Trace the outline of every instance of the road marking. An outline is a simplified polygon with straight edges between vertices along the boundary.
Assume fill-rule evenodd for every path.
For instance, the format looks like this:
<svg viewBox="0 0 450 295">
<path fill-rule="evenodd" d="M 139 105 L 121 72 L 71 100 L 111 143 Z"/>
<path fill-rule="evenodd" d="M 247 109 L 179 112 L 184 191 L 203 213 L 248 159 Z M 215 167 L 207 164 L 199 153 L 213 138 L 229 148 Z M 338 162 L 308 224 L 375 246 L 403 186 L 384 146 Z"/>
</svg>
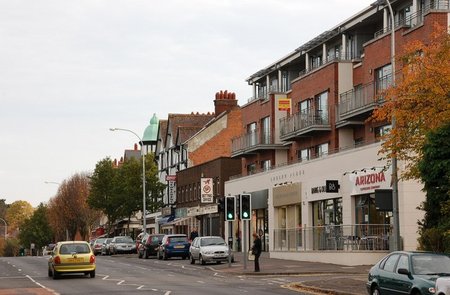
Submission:
<svg viewBox="0 0 450 295">
<path fill-rule="evenodd" d="M 60 294 L 55 291 L 45 286 L 38 282 L 28 275 L 25 276 L 32 281 L 34 283 L 42 288 L 43 288 L 55 295 L 59 295 Z"/>
</svg>

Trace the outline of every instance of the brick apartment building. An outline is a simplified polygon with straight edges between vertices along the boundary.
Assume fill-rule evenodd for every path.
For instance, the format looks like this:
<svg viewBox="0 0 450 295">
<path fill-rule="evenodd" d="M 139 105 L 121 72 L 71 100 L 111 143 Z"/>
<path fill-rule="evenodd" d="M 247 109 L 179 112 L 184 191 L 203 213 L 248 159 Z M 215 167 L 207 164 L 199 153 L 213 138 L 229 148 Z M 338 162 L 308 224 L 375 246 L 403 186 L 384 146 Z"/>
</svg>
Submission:
<svg viewBox="0 0 450 295">
<path fill-rule="evenodd" d="M 412 40 L 428 40 L 436 22 L 448 28 L 450 18 L 449 1 L 419 0 L 399 0 L 391 2 L 394 13 L 394 25 L 386 5 L 368 7 L 346 20 L 302 45 L 283 58 L 250 76 L 247 81 L 253 88 L 253 99 L 241 107 L 242 121 L 241 134 L 232 140 L 232 157 L 242 160 L 241 175 L 225 182 L 225 194 L 237 195 L 244 192 L 252 194 L 253 213 L 249 235 L 254 231 L 261 235 L 265 249 L 272 257 L 330 262 L 345 264 L 372 264 L 392 248 L 392 232 L 393 220 L 392 207 L 384 206 L 382 201 L 389 201 L 389 195 L 375 198 L 375 190 L 391 188 L 391 168 L 387 161 L 379 160 L 380 136 L 390 130 L 390 122 L 374 123 L 367 120 L 380 102 L 378 93 L 392 84 L 393 70 L 391 64 L 391 31 L 394 27 L 396 57 L 402 56 L 402 47 Z M 413 250 L 417 248 L 417 222 L 424 214 L 415 208 L 425 199 L 421 184 L 411 181 L 399 181 L 399 218 L 402 249 Z M 240 230 L 240 224 L 234 222 L 233 233 Z M 335 189 L 329 191 L 326 184 L 333 184 Z M 397 62 L 395 72 L 399 71 L 401 64 Z"/>
</svg>

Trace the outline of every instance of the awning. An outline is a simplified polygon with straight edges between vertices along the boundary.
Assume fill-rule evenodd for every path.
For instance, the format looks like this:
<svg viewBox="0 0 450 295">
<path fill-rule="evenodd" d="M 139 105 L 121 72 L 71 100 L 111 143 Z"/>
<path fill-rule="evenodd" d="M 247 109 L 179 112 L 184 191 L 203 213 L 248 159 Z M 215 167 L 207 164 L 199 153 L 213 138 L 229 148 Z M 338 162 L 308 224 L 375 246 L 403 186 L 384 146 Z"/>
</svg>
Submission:
<svg viewBox="0 0 450 295">
<path fill-rule="evenodd" d="M 170 225 L 188 225 L 186 224 L 182 224 L 186 221 L 193 218 L 194 217 L 184 217 L 182 218 L 177 218 L 171 221 L 164 225 L 167 225 L 165 226 Z"/>
<path fill-rule="evenodd" d="M 171 215 L 169 216 L 158 218 L 156 220 L 159 225 L 162 225 L 167 223 L 173 221 L 175 217 L 174 215 Z"/>
</svg>

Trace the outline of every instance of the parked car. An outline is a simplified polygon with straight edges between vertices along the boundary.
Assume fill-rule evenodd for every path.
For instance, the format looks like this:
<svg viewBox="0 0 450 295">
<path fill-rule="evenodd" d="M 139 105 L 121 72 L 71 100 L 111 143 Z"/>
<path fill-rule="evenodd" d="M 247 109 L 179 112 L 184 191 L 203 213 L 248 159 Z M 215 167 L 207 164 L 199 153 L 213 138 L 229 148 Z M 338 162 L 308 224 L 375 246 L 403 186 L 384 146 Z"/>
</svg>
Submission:
<svg viewBox="0 0 450 295">
<path fill-rule="evenodd" d="M 91 247 L 89 243 L 84 241 L 65 241 L 57 243 L 48 261 L 48 276 L 57 279 L 63 274 L 74 273 L 82 273 L 86 275 L 90 275 L 91 279 L 95 277 L 96 259 Z"/>
<path fill-rule="evenodd" d="M 415 294 L 428 295 L 435 294 L 435 285 L 438 278 L 444 276 L 450 276 L 450 257 L 444 254 L 439 254 L 427 252 L 415 252 L 397 251 L 389 254 L 382 259 L 370 269 L 366 286 L 368 293 L 373 295 L 386 294 Z"/>
<path fill-rule="evenodd" d="M 101 253 L 101 251 L 103 243 L 106 239 L 107 238 L 97 238 L 94 242 L 92 246 L 93 251 L 94 255 L 97 255 Z"/>
<path fill-rule="evenodd" d="M 111 241 L 109 245 L 109 250 L 110 254 L 127 253 L 136 253 L 136 245 L 134 241 L 131 237 L 127 236 L 115 236 Z"/>
<path fill-rule="evenodd" d="M 156 256 L 159 248 L 162 242 L 162 240 L 164 236 L 164 234 L 145 234 L 142 238 L 140 245 L 139 243 L 138 252 L 138 258 L 143 258 L 147 259 L 150 256 Z"/>
<path fill-rule="evenodd" d="M 196 259 L 203 265 L 208 262 L 212 262 L 219 263 L 228 261 L 229 253 L 229 249 L 223 238 L 219 236 L 207 236 L 203 237 L 199 237 L 195 238 L 190 247 L 189 251 L 191 264 L 195 264 Z M 235 262 L 232 254 L 231 261 Z"/>
<path fill-rule="evenodd" d="M 110 243 L 111 242 L 113 238 L 106 238 L 102 244 L 101 253 L 101 255 L 110 255 L 109 247 Z"/>
<path fill-rule="evenodd" d="M 436 281 L 436 289 L 435 293 L 438 295 L 450 295 L 450 274 L 446 274 L 449 276 L 443 277 L 439 277 Z"/>
<path fill-rule="evenodd" d="M 189 258 L 189 250 L 190 244 L 187 235 L 183 234 L 169 234 L 164 236 L 158 249 L 157 256 L 158 259 L 163 259 L 165 260 L 171 257 L 180 257 L 183 259 Z"/>
</svg>

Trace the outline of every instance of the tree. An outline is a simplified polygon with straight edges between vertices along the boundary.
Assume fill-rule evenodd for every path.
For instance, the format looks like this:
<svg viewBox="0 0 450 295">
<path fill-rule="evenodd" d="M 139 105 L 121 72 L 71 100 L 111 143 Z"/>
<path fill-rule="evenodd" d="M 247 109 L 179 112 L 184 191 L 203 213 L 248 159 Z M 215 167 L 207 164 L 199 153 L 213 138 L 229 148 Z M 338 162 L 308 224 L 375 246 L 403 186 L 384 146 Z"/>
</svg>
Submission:
<svg viewBox="0 0 450 295">
<path fill-rule="evenodd" d="M 65 239 L 66 234 L 70 240 L 74 240 L 78 232 L 80 234 L 82 239 L 87 240 L 90 234 L 93 222 L 99 215 L 97 211 L 90 208 L 87 203 L 90 188 L 89 183 L 90 181 L 86 173 L 78 173 L 63 181 L 59 188 L 56 196 L 49 203 L 49 219 L 52 226 L 56 229 L 55 233 L 57 237 L 57 240 Z"/>
<path fill-rule="evenodd" d="M 445 28 L 436 26 L 428 43 L 417 40 L 413 41 L 406 46 L 399 61 L 403 63 L 401 75 L 397 75 L 396 85 L 388 89 L 382 96 L 385 100 L 384 104 L 373 112 L 372 119 L 376 121 L 390 121 L 394 115 L 397 125 L 383 139 L 381 152 L 388 158 L 395 156 L 399 160 L 405 160 L 406 167 L 401 176 L 405 179 L 420 179 L 418 164 L 423 157 L 423 147 L 425 142 L 426 134 L 441 127 L 450 121 L 450 36 Z"/>
<path fill-rule="evenodd" d="M 418 164 L 419 171 L 423 182 L 426 193 L 426 199 L 421 206 L 425 213 L 423 220 L 419 223 L 420 227 L 420 234 L 419 242 L 423 250 L 442 252 L 450 252 L 450 140 L 450 122 L 446 125 L 439 129 L 428 134 L 423 149 L 423 158 Z"/>
<path fill-rule="evenodd" d="M 53 241 L 53 233 L 47 217 L 47 206 L 41 203 L 34 212 L 31 218 L 27 219 L 23 222 L 19 236 L 20 243 L 27 246 L 34 242 L 37 249 L 39 249 L 44 246 L 47 245 Z"/>
<path fill-rule="evenodd" d="M 94 171 L 90 179 L 91 190 L 86 201 L 91 208 L 99 210 L 106 216 L 108 221 L 107 228 L 107 233 L 109 233 L 113 223 L 119 216 L 117 209 L 120 205 L 115 193 L 116 190 L 114 184 L 115 176 L 118 170 L 114 168 L 113 163 L 109 157 L 101 160 L 97 163 Z"/>
<path fill-rule="evenodd" d="M 164 191 L 166 187 L 166 185 L 160 182 L 158 175 L 158 168 L 155 161 L 154 154 L 150 153 L 145 156 L 146 176 L 146 187 L 147 191 L 146 194 L 146 198 L 147 210 L 151 212 L 155 212 L 159 210 L 163 206 L 162 197 Z"/>
<path fill-rule="evenodd" d="M 18 230 L 22 223 L 27 219 L 32 216 L 34 210 L 32 206 L 29 202 L 20 200 L 12 203 L 6 211 L 5 218 L 8 224 L 8 231 L 14 235 L 14 232 Z"/>
<path fill-rule="evenodd" d="M 1 218 L 5 219 L 6 211 L 7 211 L 7 207 L 6 200 L 4 199 L 0 199 L 0 218 Z"/>
<path fill-rule="evenodd" d="M 114 180 L 114 190 L 115 200 L 118 201 L 117 213 L 119 218 L 124 217 L 128 217 L 128 231 L 130 220 L 132 215 L 142 209 L 143 200 L 142 183 L 142 164 L 134 158 L 131 158 L 124 161 L 124 162 L 117 170 Z"/>
</svg>

